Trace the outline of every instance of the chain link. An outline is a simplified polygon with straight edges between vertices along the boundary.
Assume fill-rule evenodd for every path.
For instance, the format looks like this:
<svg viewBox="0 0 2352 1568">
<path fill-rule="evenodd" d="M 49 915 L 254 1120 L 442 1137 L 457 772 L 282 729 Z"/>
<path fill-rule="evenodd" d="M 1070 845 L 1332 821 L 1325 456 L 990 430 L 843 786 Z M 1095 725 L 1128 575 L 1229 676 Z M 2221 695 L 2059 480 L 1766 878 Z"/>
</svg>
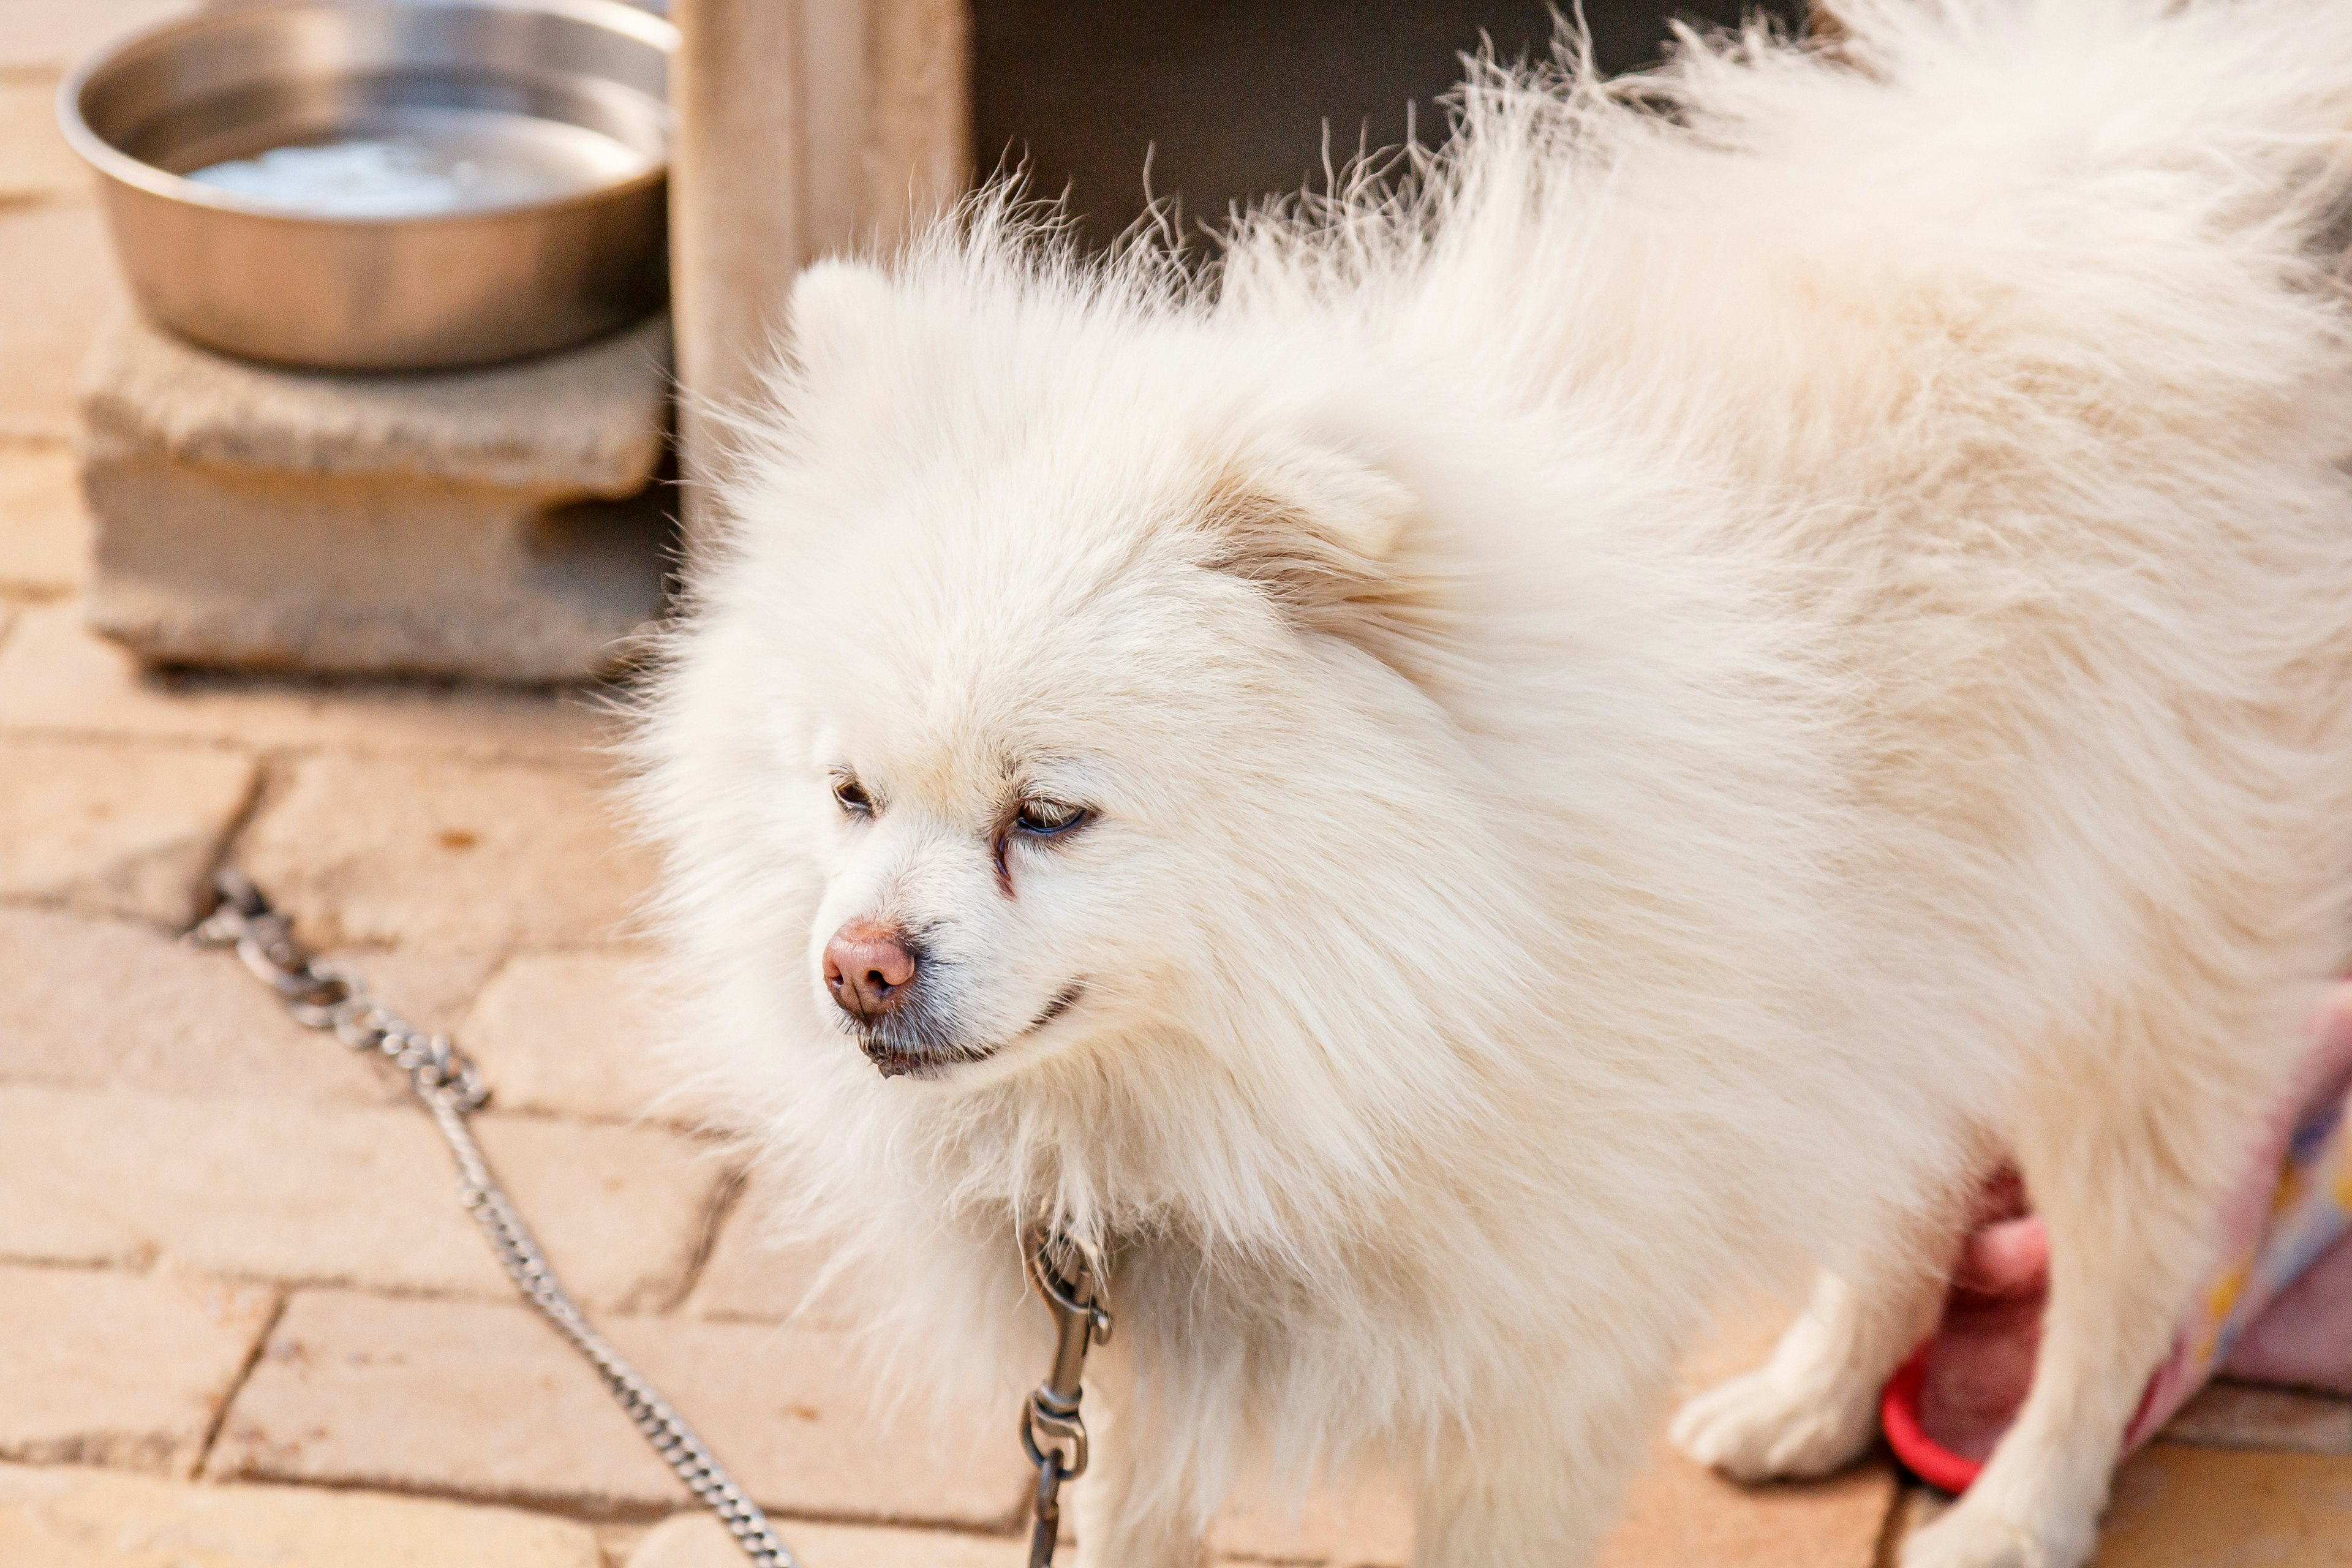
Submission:
<svg viewBox="0 0 2352 1568">
<path fill-rule="evenodd" d="M 380 1057 L 400 1068 L 450 1148 L 460 1176 L 460 1199 L 485 1234 L 503 1267 L 524 1298 L 594 1366 L 610 1394 L 688 1489 L 718 1517 L 755 1568 L 802 1568 L 764 1517 L 684 1418 L 588 1323 L 488 1164 L 466 1119 L 488 1101 L 489 1090 L 477 1066 L 445 1037 L 418 1030 L 371 995 L 356 973 L 314 960 L 292 937 L 289 923 L 247 877 L 224 870 L 215 882 L 218 902 L 189 934 L 197 946 L 234 950 L 248 970 L 273 989 L 297 1021 L 332 1035 L 352 1050 Z"/>
</svg>

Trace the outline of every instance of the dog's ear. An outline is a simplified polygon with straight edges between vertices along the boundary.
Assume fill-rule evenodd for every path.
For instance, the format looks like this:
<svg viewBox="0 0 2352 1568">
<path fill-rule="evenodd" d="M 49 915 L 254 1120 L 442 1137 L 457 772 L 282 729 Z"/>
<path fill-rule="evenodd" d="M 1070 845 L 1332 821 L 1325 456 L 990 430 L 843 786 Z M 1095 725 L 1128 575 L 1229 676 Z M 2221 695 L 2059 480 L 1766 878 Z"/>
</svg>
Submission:
<svg viewBox="0 0 2352 1568">
<path fill-rule="evenodd" d="M 1399 640 L 1426 633 L 1437 606 L 1434 584 L 1413 565 L 1412 536 L 1422 510 L 1417 498 L 1402 481 L 1379 465 L 1333 446 L 1306 441 L 1258 447 L 1221 465 L 1207 491 L 1200 512 L 1208 544 L 1202 564 L 1254 584 L 1286 615 L 1307 629 L 1344 638 L 1396 663 Z"/>
<path fill-rule="evenodd" d="M 896 308 L 891 282 L 882 271 L 866 263 L 829 258 L 812 265 L 797 275 L 788 298 L 786 319 L 793 357 L 805 368 L 823 369 L 843 363 L 876 333 Z"/>
</svg>

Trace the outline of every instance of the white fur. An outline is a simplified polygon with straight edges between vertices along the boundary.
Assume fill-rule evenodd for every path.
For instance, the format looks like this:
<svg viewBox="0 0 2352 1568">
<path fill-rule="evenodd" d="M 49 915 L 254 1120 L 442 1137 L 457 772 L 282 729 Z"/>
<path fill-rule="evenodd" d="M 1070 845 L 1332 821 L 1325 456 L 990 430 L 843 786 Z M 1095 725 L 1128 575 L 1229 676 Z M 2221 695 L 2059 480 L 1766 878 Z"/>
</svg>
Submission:
<svg viewBox="0 0 2352 1568">
<path fill-rule="evenodd" d="M 1050 1212 L 1108 1261 L 1120 1328 L 1089 1378 L 1096 1468 L 1076 1488 L 1082 1561 L 1097 1568 L 1186 1568 L 1236 1475 L 1383 1457 L 1415 1478 L 1422 1568 L 1565 1568 L 1603 1529 L 1680 1351 L 1727 1291 L 1811 1257 L 1833 1270 L 1772 1364 L 1685 1411 L 1683 1445 L 1741 1475 L 1832 1468 L 1868 1440 L 1874 1392 L 1927 1321 L 1962 1195 L 1992 1157 L 2015 1157 L 2052 1228 L 2057 1270 L 2033 1399 L 1970 1497 L 1907 1548 L 1907 1568 L 2071 1568 L 2086 1555 L 2120 1432 L 2208 1255 L 2212 1213 L 2295 1053 L 2316 983 L 2345 957 L 2352 806 L 2352 349 L 2326 224 L 2352 183 L 2352 6 L 2336 0 L 1848 0 L 1832 46 L 1696 40 L 1634 92 L 1481 69 L 1454 142 L 1397 193 L 1376 183 L 1244 225 L 1210 284 L 1141 247 L 1086 266 L 991 196 L 892 269 L 821 266 L 793 297 L 792 355 L 759 411 L 643 733 L 642 815 L 666 846 L 680 1024 L 725 1115 L 792 1177 L 798 1226 L 831 1241 L 902 1379 L 1010 1391 L 1041 1373 L 1045 1332 L 1016 1275 L 1016 1220 Z M 817 972 L 827 935 L 851 917 L 914 926 L 967 1061 L 929 1080 L 880 1078 L 840 1026 Z M 1094 806 L 1099 819 L 1063 841 L 992 845 L 1022 793 Z M 843 816 L 828 788 L 847 767 L 885 801 L 870 823 Z"/>
</svg>

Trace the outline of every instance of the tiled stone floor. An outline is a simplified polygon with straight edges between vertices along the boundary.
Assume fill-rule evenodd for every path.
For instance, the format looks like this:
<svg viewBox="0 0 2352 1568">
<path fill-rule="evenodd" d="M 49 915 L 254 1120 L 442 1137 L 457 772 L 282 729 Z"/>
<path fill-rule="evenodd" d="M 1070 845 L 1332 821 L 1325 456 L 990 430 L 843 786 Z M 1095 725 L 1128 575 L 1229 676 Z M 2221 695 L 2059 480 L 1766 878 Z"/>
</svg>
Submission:
<svg viewBox="0 0 2352 1568">
<path fill-rule="evenodd" d="M 425 1126 L 373 1069 L 289 1025 L 232 964 L 176 944 L 204 868 L 226 855 L 261 874 L 313 938 L 355 962 L 419 1022 L 457 1029 L 502 1092 L 481 1134 L 560 1263 L 617 1342 L 678 1397 L 816 1568 L 1013 1568 L 1024 1474 L 999 1409 L 893 1424 L 872 1414 L 824 1301 L 785 1329 L 815 1260 L 765 1252 L 718 1155 L 647 1109 L 652 1082 L 636 1060 L 628 909 L 646 873 L 604 814 L 600 719 L 577 698 L 142 676 L 79 624 L 88 529 L 73 488 L 71 384 L 79 353 L 120 299 L 97 213 L 47 118 L 59 70 L 107 28 L 169 12 L 171 0 L 0 0 L 0 1562 L 11 1568 L 241 1568 L 264 1563 L 591 1568 L 718 1568 L 732 1560 L 575 1361 L 512 1300 L 453 1201 L 447 1163 Z M 2100 1563 L 2109 1568 L 2352 1565 L 2352 1405 L 2272 1393 L 2217 1390 L 2123 1474 Z M 1822 1486 L 1743 1490 L 1660 1457 L 1604 1554 L 1607 1568 L 1870 1568 L 1934 1500 L 1904 1491 L 1883 1461 Z M 1222 1560 L 1359 1567 L 1400 1563 L 1409 1514 L 1392 1487 L 1238 1503 L 1216 1533 Z"/>
</svg>

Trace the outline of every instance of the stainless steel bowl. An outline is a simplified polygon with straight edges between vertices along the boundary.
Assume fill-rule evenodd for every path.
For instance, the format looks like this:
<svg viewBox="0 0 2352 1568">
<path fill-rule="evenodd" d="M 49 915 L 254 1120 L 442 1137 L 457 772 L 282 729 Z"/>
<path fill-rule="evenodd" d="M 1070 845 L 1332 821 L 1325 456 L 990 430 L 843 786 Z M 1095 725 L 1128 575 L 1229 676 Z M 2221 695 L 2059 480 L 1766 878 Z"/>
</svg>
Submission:
<svg viewBox="0 0 2352 1568">
<path fill-rule="evenodd" d="M 656 310 L 666 296 L 667 72 L 677 37 L 670 24 L 614 0 L 264 0 L 205 14 L 134 37 L 83 66 L 60 87 L 59 115 L 68 139 L 98 173 L 117 247 L 137 300 L 154 320 L 202 343 L 249 358 L 331 370 L 421 370 L 494 362 L 553 350 L 599 335 Z M 435 211 L 341 216 L 284 189 L 283 163 L 244 162 L 287 148 L 431 159 Z M 236 174 L 244 189 L 211 184 Z"/>
</svg>

